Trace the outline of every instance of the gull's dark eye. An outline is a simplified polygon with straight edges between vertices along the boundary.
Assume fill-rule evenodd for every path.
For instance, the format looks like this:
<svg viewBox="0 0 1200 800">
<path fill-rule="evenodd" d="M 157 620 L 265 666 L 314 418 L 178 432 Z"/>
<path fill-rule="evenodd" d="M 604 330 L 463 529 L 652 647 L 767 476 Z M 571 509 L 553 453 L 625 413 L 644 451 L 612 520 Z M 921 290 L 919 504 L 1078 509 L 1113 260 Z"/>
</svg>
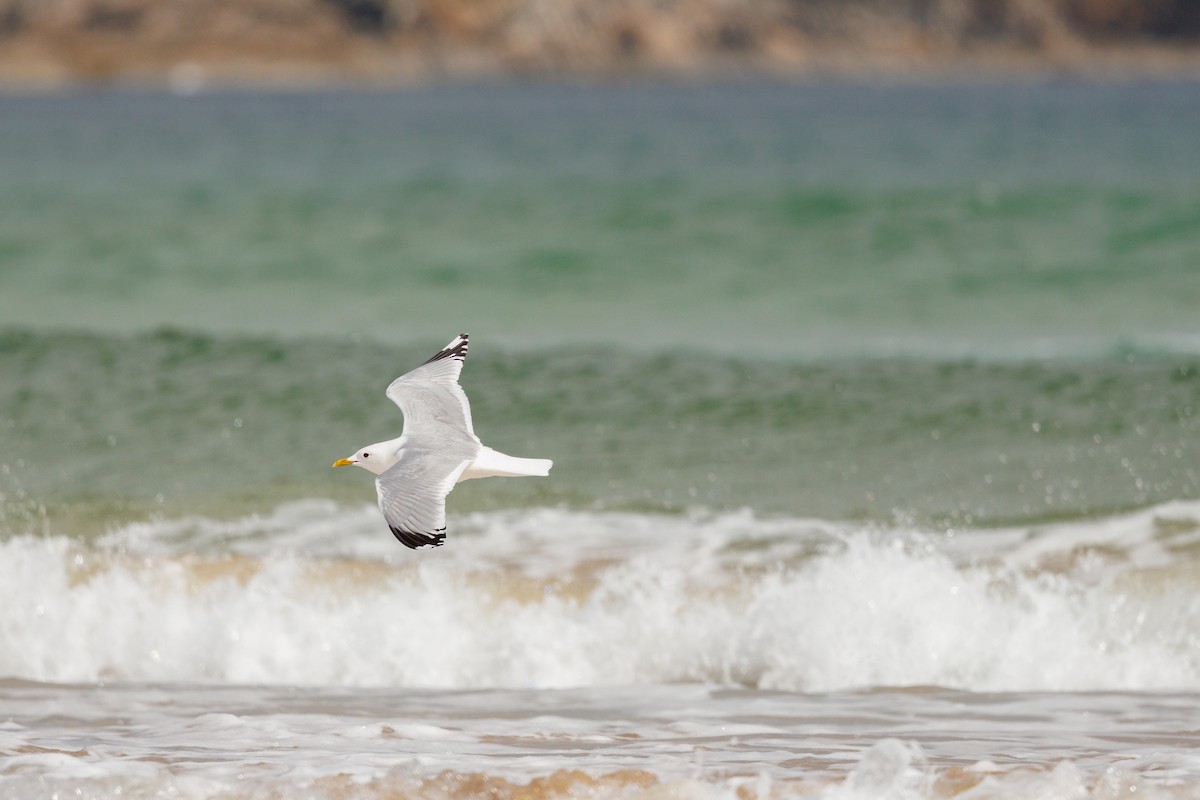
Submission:
<svg viewBox="0 0 1200 800">
<path fill-rule="evenodd" d="M 368 453 L 364 453 L 363 456 L 365 458 L 369 458 L 370 454 Z"/>
</svg>

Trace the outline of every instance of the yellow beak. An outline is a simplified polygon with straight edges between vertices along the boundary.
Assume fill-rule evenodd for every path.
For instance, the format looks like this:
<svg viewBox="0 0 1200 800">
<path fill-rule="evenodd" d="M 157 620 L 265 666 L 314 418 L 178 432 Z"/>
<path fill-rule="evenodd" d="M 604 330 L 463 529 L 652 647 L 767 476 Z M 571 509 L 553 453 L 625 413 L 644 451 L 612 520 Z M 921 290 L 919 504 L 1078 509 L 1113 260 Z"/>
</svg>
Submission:
<svg viewBox="0 0 1200 800">
<path fill-rule="evenodd" d="M 338 467 L 352 465 L 356 463 L 350 459 L 346 458 L 342 458 L 332 463 L 332 467 Z"/>
</svg>

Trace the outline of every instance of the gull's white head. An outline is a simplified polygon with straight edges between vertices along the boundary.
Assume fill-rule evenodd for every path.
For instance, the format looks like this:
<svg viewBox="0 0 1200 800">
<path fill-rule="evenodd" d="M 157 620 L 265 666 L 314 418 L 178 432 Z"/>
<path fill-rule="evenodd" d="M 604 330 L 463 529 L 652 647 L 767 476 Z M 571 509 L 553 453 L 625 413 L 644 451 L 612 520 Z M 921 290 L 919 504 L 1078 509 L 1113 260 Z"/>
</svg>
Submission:
<svg viewBox="0 0 1200 800">
<path fill-rule="evenodd" d="M 347 466 L 351 465 L 358 466 L 378 475 L 394 465 L 398 459 L 396 444 L 395 440 L 373 444 L 362 448 L 350 457 L 339 459 L 332 464 L 333 467 Z"/>
</svg>

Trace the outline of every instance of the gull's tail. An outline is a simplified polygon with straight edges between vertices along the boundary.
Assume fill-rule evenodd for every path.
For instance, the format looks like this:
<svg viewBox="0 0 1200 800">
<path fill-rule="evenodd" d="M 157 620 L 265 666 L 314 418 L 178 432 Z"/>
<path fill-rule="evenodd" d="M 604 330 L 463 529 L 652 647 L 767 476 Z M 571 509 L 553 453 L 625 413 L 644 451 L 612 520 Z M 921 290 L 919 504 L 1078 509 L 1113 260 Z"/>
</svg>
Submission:
<svg viewBox="0 0 1200 800">
<path fill-rule="evenodd" d="M 547 476 L 553 464 L 553 460 L 513 457 L 484 446 L 475 460 L 464 470 L 458 481 L 476 478 L 491 477 Z"/>
</svg>

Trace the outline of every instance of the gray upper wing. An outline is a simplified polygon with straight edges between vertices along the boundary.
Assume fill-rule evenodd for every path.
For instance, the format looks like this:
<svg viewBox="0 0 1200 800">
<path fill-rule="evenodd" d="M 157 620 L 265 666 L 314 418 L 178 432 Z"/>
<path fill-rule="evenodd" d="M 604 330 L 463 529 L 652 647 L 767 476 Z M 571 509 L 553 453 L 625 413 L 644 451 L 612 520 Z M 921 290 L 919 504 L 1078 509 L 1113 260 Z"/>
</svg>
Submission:
<svg viewBox="0 0 1200 800">
<path fill-rule="evenodd" d="M 468 347 L 468 334 L 463 333 L 419 367 L 394 380 L 386 391 L 387 396 L 401 408 L 405 418 L 405 434 L 422 435 L 443 426 L 459 430 L 474 438 L 473 426 L 468 399 L 458 383 Z"/>
</svg>

